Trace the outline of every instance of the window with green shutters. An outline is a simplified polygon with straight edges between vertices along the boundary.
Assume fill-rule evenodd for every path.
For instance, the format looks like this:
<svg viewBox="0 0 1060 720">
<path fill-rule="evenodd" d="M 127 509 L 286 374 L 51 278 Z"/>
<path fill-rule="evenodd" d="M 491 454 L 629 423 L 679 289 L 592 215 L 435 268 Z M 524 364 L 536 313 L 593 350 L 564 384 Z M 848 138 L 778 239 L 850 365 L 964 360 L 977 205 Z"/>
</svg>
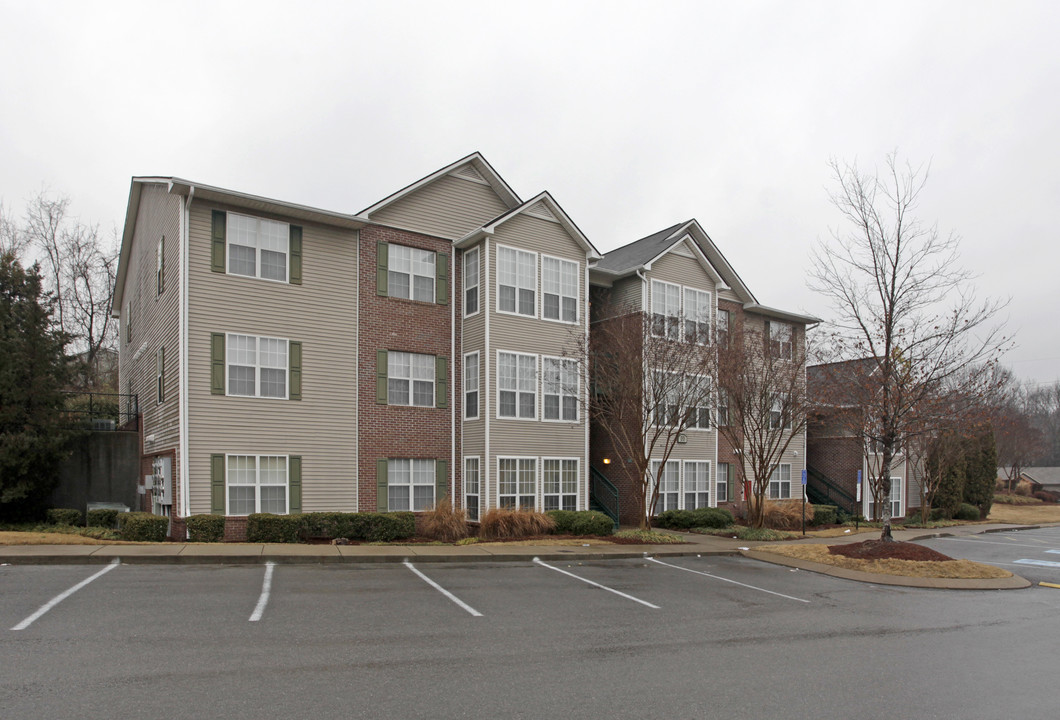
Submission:
<svg viewBox="0 0 1060 720">
<path fill-rule="evenodd" d="M 213 209 L 211 216 L 211 271 L 294 284 L 301 284 L 303 275 L 302 228 L 288 223 Z"/>
<path fill-rule="evenodd" d="M 379 240 L 377 244 L 377 295 L 441 304 L 448 304 L 449 258 L 448 253 L 440 253 Z"/>
<path fill-rule="evenodd" d="M 211 513 L 238 516 L 261 512 L 279 514 L 300 513 L 302 509 L 302 456 L 212 454 L 211 459 Z"/>
<path fill-rule="evenodd" d="M 448 495 L 448 462 L 443 460 L 412 458 L 390 458 L 377 460 L 377 511 L 410 511 L 419 512 L 429 510 L 435 507 L 436 503 Z"/>
<path fill-rule="evenodd" d="M 268 338 L 230 333 L 211 333 L 211 394 L 235 396 L 276 398 L 294 400 L 302 400 L 302 343 L 285 339 Z"/>
<path fill-rule="evenodd" d="M 446 408 L 448 387 L 448 361 L 447 357 L 397 351 L 377 350 L 376 375 L 377 404 L 406 406 Z"/>
</svg>

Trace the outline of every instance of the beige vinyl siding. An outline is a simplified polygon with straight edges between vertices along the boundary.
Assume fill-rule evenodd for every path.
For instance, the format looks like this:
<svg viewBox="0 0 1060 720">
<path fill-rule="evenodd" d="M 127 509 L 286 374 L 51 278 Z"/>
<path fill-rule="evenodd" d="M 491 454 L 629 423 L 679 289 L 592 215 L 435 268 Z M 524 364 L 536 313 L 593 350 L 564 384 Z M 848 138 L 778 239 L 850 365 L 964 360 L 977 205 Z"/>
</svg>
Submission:
<svg viewBox="0 0 1060 720">
<path fill-rule="evenodd" d="M 642 303 L 644 302 L 643 283 L 640 278 L 635 275 L 617 281 L 613 284 L 611 297 L 612 305 L 617 309 L 633 311 L 642 309 Z"/>
<path fill-rule="evenodd" d="M 137 394 L 144 424 L 144 455 L 151 455 L 176 449 L 179 441 L 179 394 L 180 366 L 179 323 L 181 203 L 179 197 L 168 193 L 163 185 L 145 185 L 142 190 L 129 259 L 124 298 L 132 310 L 132 342 L 127 342 L 125 304 L 122 308 L 119 365 L 120 393 L 128 393 L 130 380 L 133 393 Z M 156 293 L 156 256 L 158 240 L 165 236 L 164 249 L 165 288 L 161 296 Z M 164 378 L 165 400 L 160 406 L 157 402 L 156 365 L 157 350 L 164 346 Z M 179 468 L 175 466 L 173 476 L 178 478 Z"/>
<path fill-rule="evenodd" d="M 586 437 L 587 412 L 583 402 L 579 403 L 577 423 L 497 419 L 497 352 L 504 351 L 538 355 L 536 408 L 540 419 L 542 409 L 541 366 L 540 356 L 560 357 L 576 354 L 585 332 L 587 316 L 587 284 L 585 276 L 586 253 L 558 223 L 518 214 L 500 226 L 489 244 L 490 346 L 486 359 L 490 364 L 489 392 L 490 414 L 490 453 L 485 470 L 488 475 L 488 499 L 484 499 L 484 507 L 496 507 L 498 499 L 497 457 L 530 456 L 537 458 L 539 489 L 537 501 L 541 508 L 540 483 L 541 457 L 579 458 L 579 503 L 583 502 L 588 475 Z M 537 318 L 497 313 L 497 245 L 537 252 Z M 568 324 L 541 319 L 542 289 L 541 254 L 578 262 L 579 294 L 578 324 Z M 583 401 L 586 389 L 582 381 L 580 391 Z"/>
<path fill-rule="evenodd" d="M 296 285 L 210 272 L 211 204 L 193 203 L 191 217 L 189 292 L 189 457 L 191 513 L 210 512 L 210 454 L 219 453 L 301 455 L 303 511 L 355 511 L 357 507 L 357 232 L 295 222 L 303 228 L 303 284 Z M 302 401 L 211 395 L 210 370 L 210 337 L 213 332 L 235 333 L 282 338 L 302 343 Z"/>
<path fill-rule="evenodd" d="M 509 209 L 489 185 L 449 175 L 438 179 L 372 215 L 372 222 L 453 240 L 459 239 L 488 221 L 498 217 Z"/>
<path fill-rule="evenodd" d="M 668 253 L 657 260 L 649 271 L 644 274 L 650 279 L 655 279 L 703 290 L 713 293 L 715 289 L 715 283 L 697 259 L 692 257 L 685 257 L 672 253 Z M 716 300 L 712 299 L 712 305 L 716 305 Z"/>
<path fill-rule="evenodd" d="M 745 301 L 739 297 L 730 289 L 718 290 L 718 299 L 741 304 Z"/>
</svg>

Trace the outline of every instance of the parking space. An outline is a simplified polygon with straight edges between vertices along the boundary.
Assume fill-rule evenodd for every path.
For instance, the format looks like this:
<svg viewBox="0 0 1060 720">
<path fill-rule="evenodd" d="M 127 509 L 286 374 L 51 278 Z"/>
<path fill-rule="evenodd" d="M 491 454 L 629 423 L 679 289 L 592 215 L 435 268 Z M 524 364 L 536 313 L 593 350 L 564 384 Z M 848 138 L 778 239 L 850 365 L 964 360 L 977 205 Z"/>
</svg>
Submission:
<svg viewBox="0 0 1060 720">
<path fill-rule="evenodd" d="M 1060 528 L 1051 527 L 1032 530 L 1009 531 L 962 537 L 946 537 L 920 541 L 919 543 L 955 558 L 961 558 L 1002 567 L 1035 583 L 1045 582 L 1060 585 Z"/>
</svg>

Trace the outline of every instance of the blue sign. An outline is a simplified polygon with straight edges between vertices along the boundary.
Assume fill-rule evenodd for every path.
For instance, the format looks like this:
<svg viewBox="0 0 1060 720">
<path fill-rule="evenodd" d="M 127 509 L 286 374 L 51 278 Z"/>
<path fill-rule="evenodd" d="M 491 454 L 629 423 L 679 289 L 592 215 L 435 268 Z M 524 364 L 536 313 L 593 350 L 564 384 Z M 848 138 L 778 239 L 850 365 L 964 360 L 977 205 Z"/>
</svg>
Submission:
<svg viewBox="0 0 1060 720">
<path fill-rule="evenodd" d="M 807 470 L 803 469 L 802 472 L 802 478 L 801 476 L 802 484 L 803 486 L 807 485 Z"/>
</svg>

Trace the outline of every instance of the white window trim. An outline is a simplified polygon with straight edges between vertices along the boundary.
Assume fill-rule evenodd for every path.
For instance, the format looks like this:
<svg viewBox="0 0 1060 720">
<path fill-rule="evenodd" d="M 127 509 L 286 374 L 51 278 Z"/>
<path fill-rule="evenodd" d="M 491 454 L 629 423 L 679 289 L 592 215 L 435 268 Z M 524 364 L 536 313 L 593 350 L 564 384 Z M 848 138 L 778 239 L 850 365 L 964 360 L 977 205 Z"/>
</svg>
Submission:
<svg viewBox="0 0 1060 720">
<path fill-rule="evenodd" d="M 255 457 L 255 472 L 256 476 L 254 485 L 239 485 L 235 487 L 255 487 L 255 512 L 261 512 L 260 481 L 260 458 L 265 457 L 283 458 L 286 463 L 286 472 L 285 515 L 290 515 L 290 456 L 285 454 L 277 454 L 246 452 L 233 452 L 225 454 L 225 516 L 245 517 L 250 514 L 244 515 L 235 515 L 231 512 L 229 488 L 233 486 L 230 484 L 229 457 Z"/>
<path fill-rule="evenodd" d="M 714 313 L 713 294 L 711 291 L 689 286 L 682 286 L 682 327 L 683 339 L 687 342 L 692 342 L 698 345 L 706 345 L 710 342 L 713 323 L 712 313 Z M 690 340 L 687 336 L 688 308 L 687 297 L 689 293 L 706 295 L 707 299 L 705 320 L 704 321 L 707 326 L 705 337 L 700 340 Z"/>
<path fill-rule="evenodd" d="M 481 418 L 482 386 L 482 377 L 481 356 L 479 351 L 464 353 L 462 370 L 463 376 L 463 403 L 464 421 L 470 421 L 477 420 Z M 474 391 L 477 395 L 474 415 L 467 415 L 467 396 L 470 391 L 467 382 L 467 377 L 468 359 L 472 356 L 476 358 L 476 386 Z"/>
<path fill-rule="evenodd" d="M 899 494 L 898 503 L 898 508 L 901 514 L 894 514 L 892 509 L 892 517 L 904 517 L 906 512 L 907 506 L 902 477 L 891 476 L 892 494 L 896 486 Z M 873 495 L 871 489 L 871 480 L 863 486 L 867 489 L 861 494 L 863 495 L 862 502 L 863 506 L 862 513 L 866 519 L 871 519 L 871 512 L 873 501 Z M 889 504 L 895 501 L 888 500 Z"/>
<path fill-rule="evenodd" d="M 734 472 L 734 463 L 724 463 L 718 462 L 714 477 L 714 492 L 711 499 L 713 503 L 712 507 L 716 507 L 722 502 L 732 502 L 728 495 L 728 486 Z M 724 483 L 721 481 L 720 470 L 722 465 L 726 465 L 726 477 Z M 721 493 L 720 487 L 724 484 L 725 489 L 726 499 L 723 501 L 719 498 Z M 735 490 L 735 483 L 733 483 L 734 488 Z"/>
<path fill-rule="evenodd" d="M 655 464 L 659 463 L 661 469 L 665 469 L 665 465 L 672 463 L 676 464 L 677 468 L 677 504 L 676 509 L 680 509 L 683 504 L 683 469 L 681 460 L 674 458 L 669 458 L 664 465 L 660 459 L 654 458 L 649 460 L 649 469 L 654 468 Z M 656 478 L 654 474 L 656 470 L 652 470 L 653 475 L 652 480 L 651 494 L 646 510 L 650 515 L 653 504 L 657 513 L 666 511 L 665 507 L 661 509 L 655 501 L 655 497 L 662 494 L 661 478 Z"/>
<path fill-rule="evenodd" d="M 432 304 L 437 303 L 438 277 L 438 252 L 405 244 L 387 242 L 387 271 L 388 277 L 387 282 L 388 296 L 398 300 L 404 300 Z M 410 269 L 407 273 L 392 270 L 392 259 L 390 255 L 392 249 L 398 247 L 433 255 L 435 260 L 435 274 L 429 278 L 432 282 L 432 296 L 430 300 L 416 299 L 415 294 L 415 287 L 414 278 L 419 277 L 429 277 L 424 275 L 418 275 L 412 270 L 411 265 L 413 261 L 410 257 Z M 409 278 L 409 298 L 391 295 L 389 273 L 407 274 Z"/>
<path fill-rule="evenodd" d="M 232 397 L 251 398 L 262 400 L 288 400 L 290 393 L 290 340 L 286 338 L 253 335 L 248 333 L 225 332 L 225 386 L 226 396 Z M 239 336 L 252 337 L 259 341 L 256 352 L 255 377 L 255 394 L 251 395 L 241 394 L 235 394 L 231 392 L 229 352 L 232 336 Z M 260 343 L 262 339 L 283 341 L 286 345 L 285 392 L 284 397 L 264 396 L 260 394 L 261 381 L 260 348 Z"/>
<path fill-rule="evenodd" d="M 467 286 L 462 286 L 463 295 L 462 302 L 462 308 L 465 319 L 479 314 L 482 310 L 483 302 L 483 289 L 482 274 L 483 270 L 481 260 L 481 246 L 477 246 L 466 251 L 463 256 L 462 277 L 462 282 L 466 281 L 468 262 L 468 258 L 473 252 L 476 258 L 477 272 L 475 285 Z M 476 310 L 468 314 L 466 305 L 467 291 L 473 287 L 478 289 L 477 296 L 478 300 Z"/>
<path fill-rule="evenodd" d="M 539 473 L 540 479 L 540 506 L 543 511 L 545 506 L 544 499 L 546 494 L 544 485 L 545 467 L 545 462 L 550 460 L 561 461 L 560 470 L 561 475 L 560 480 L 560 490 L 559 494 L 562 503 L 562 496 L 573 494 L 562 492 L 562 461 L 573 461 L 575 464 L 575 476 L 576 482 L 574 494 L 575 498 L 575 510 L 579 510 L 579 502 L 581 495 L 581 467 L 580 458 L 574 457 L 552 456 L 543 456 L 539 459 L 540 469 Z"/>
<path fill-rule="evenodd" d="M 498 314 L 526 318 L 540 318 L 541 295 L 540 282 L 540 270 L 539 253 L 515 247 L 497 244 L 495 252 L 497 268 L 495 282 L 495 291 L 496 295 L 495 310 Z M 516 311 L 510 311 L 502 310 L 500 306 L 500 290 L 501 286 L 499 262 L 500 253 L 501 249 L 510 250 L 517 253 L 529 254 L 534 256 L 534 310 L 532 314 L 518 313 L 519 299 L 518 294 L 519 286 L 516 286 Z"/>
<path fill-rule="evenodd" d="M 705 407 L 711 415 L 708 427 L 704 428 L 697 425 L 694 426 L 690 424 L 686 424 L 686 431 L 699 432 L 710 432 L 716 430 L 717 426 L 717 422 L 716 409 L 711 402 L 706 405 L 696 405 L 695 408 L 697 411 L 697 424 L 698 422 L 698 410 Z M 711 385 L 711 391 L 714 390 L 712 381 L 709 376 L 703 375 L 693 375 L 690 377 L 704 378 Z M 690 405 L 685 411 L 686 413 L 692 409 Z M 686 375 L 686 379 L 691 376 Z"/>
<path fill-rule="evenodd" d="M 683 509 L 696 509 L 687 507 L 686 499 L 686 495 L 691 492 L 699 492 L 701 491 L 689 489 L 687 467 L 691 463 L 700 464 L 706 464 L 707 474 L 706 492 L 707 496 L 707 507 L 717 507 L 717 502 L 715 497 L 716 489 L 711 486 L 717 482 L 712 471 L 712 462 L 707 459 L 691 459 L 686 459 L 681 461 L 681 476 L 680 480 L 681 494 L 679 500 L 679 506 Z"/>
<path fill-rule="evenodd" d="M 474 460 L 477 466 L 478 480 L 478 492 L 470 494 L 478 498 L 478 518 L 474 521 L 480 521 L 483 515 L 483 505 L 482 498 L 484 493 L 483 472 L 483 467 L 481 456 L 477 455 L 468 455 L 464 457 L 464 462 L 461 477 L 461 482 L 462 486 L 461 495 L 465 512 L 467 509 L 467 499 L 470 495 L 467 491 L 467 465 L 469 460 Z"/>
<path fill-rule="evenodd" d="M 387 405 L 395 407 L 436 408 L 438 401 L 437 394 L 437 356 L 428 354 L 403 351 L 387 351 Z M 407 378 L 398 378 L 390 374 L 389 368 L 390 358 L 394 354 L 406 354 L 412 356 L 422 356 L 432 358 L 431 373 L 432 401 L 427 405 L 418 405 L 413 402 L 414 396 L 414 382 L 427 382 L 423 380 L 418 380 L 411 376 L 411 359 L 410 362 L 410 375 L 407 379 L 409 384 L 408 393 L 409 403 L 403 403 L 391 402 L 389 384 L 392 379 L 404 380 Z"/>
<path fill-rule="evenodd" d="M 534 496 L 534 505 L 532 509 L 536 511 L 541 507 L 541 471 L 542 465 L 538 456 L 532 456 L 498 455 L 496 458 L 496 469 L 495 482 L 497 490 L 497 507 L 501 508 L 501 472 L 500 465 L 502 460 L 516 460 L 516 499 L 520 496 L 518 489 L 519 460 L 533 460 L 535 463 L 534 480 L 535 484 L 533 496 Z"/>
<path fill-rule="evenodd" d="M 670 415 L 669 411 L 671 407 L 676 407 L 677 416 L 679 423 L 681 418 L 682 408 L 680 402 L 673 404 L 669 403 L 670 398 L 666 396 L 662 405 L 662 409 L 665 417 L 662 418 L 662 424 L 660 424 L 658 415 L 659 407 L 659 403 L 655 402 L 655 407 L 654 416 L 652 420 L 653 425 L 660 427 L 676 427 L 673 425 L 669 425 L 668 420 Z M 659 373 L 673 376 L 681 374 L 673 371 L 656 370 L 652 370 L 652 374 Z M 652 400 L 657 400 L 653 396 Z"/>
<path fill-rule="evenodd" d="M 235 277 L 253 279 L 283 284 L 290 284 L 290 243 L 289 239 L 290 223 L 272 220 L 269 218 L 226 211 L 225 251 L 225 274 Z M 255 276 L 231 272 L 231 258 L 229 249 L 231 244 L 230 227 L 228 219 L 233 216 L 243 217 L 259 222 L 263 221 L 274 222 L 283 225 L 287 228 L 288 236 L 288 245 L 284 252 L 285 258 L 285 276 L 284 280 L 262 277 L 261 274 L 260 245 L 255 244 Z"/>
<path fill-rule="evenodd" d="M 436 480 L 437 476 L 437 458 L 392 457 L 387 457 L 387 504 L 388 512 L 402 512 L 402 510 L 395 510 L 390 507 L 389 492 L 390 487 L 409 487 L 409 507 L 407 511 L 414 512 L 422 512 L 426 510 L 414 510 L 415 503 L 414 488 L 427 486 L 431 487 L 432 499 L 429 507 L 436 505 L 438 500 Z M 392 485 L 389 481 L 393 462 L 399 460 L 409 460 L 410 466 L 409 483 Z M 415 474 L 412 462 L 428 462 L 432 463 L 431 479 L 430 483 L 417 485 L 413 481 Z"/>
<path fill-rule="evenodd" d="M 684 297 L 683 286 L 679 284 L 653 278 L 649 290 L 649 296 L 651 300 L 651 312 L 650 325 L 652 337 L 664 338 L 676 341 L 681 341 L 684 337 L 684 326 L 683 303 Z M 655 294 L 654 287 L 656 284 L 678 288 L 678 305 L 676 315 L 670 315 L 665 312 L 661 313 L 656 313 L 655 304 Z M 656 334 L 654 318 L 655 314 L 662 314 L 664 318 L 664 330 L 663 334 Z M 667 328 L 671 317 L 676 318 L 677 324 L 677 336 L 671 339 L 667 333 Z"/>
<path fill-rule="evenodd" d="M 496 354 L 496 398 L 496 419 L 503 421 L 514 421 L 531 422 L 540 420 L 542 411 L 541 406 L 541 374 L 539 356 L 535 354 L 497 349 Z M 534 386 L 535 408 L 535 413 L 533 417 L 519 417 L 519 394 L 525 391 L 516 390 L 516 416 L 500 416 L 500 395 L 502 391 L 500 380 L 500 354 L 530 357 L 534 358 L 535 376 Z M 516 376 L 518 382 L 518 372 Z"/>
<path fill-rule="evenodd" d="M 777 475 L 776 483 L 778 488 L 776 498 L 771 494 L 770 489 L 773 485 L 772 474 L 767 485 L 767 491 L 766 495 L 767 499 L 778 500 L 786 500 L 795 499 L 792 493 L 792 486 L 793 482 L 791 476 L 792 463 L 778 463 L 774 471 Z M 783 486 L 783 479 L 782 468 L 788 467 L 788 497 L 782 497 L 780 493 Z"/>
<path fill-rule="evenodd" d="M 580 422 L 581 411 L 578 405 L 580 401 L 580 379 L 576 363 L 573 359 L 554 356 L 540 355 L 540 362 L 540 416 L 542 422 L 566 424 L 575 424 Z M 561 363 L 568 362 L 575 363 L 575 373 L 576 383 L 574 392 L 570 394 L 563 393 L 562 382 L 559 396 L 560 402 L 559 406 L 560 417 L 556 419 L 550 419 L 545 417 L 544 403 L 545 399 L 545 389 L 544 366 L 546 360 L 555 360 Z M 575 408 L 576 416 L 574 420 L 566 420 L 562 418 L 562 402 L 564 397 L 572 395 L 575 399 Z"/>
<path fill-rule="evenodd" d="M 790 323 L 778 321 L 770 321 L 770 334 L 769 341 L 771 350 L 775 341 L 778 346 L 778 358 L 784 360 L 792 360 L 794 356 L 795 330 L 794 325 Z M 780 327 L 787 328 L 787 340 L 774 340 L 774 331 Z"/>
<path fill-rule="evenodd" d="M 556 256 L 548 255 L 542 253 L 540 256 L 540 275 L 541 299 L 540 303 L 541 313 L 541 319 L 549 322 L 553 322 L 568 325 L 578 325 L 581 318 L 580 307 L 581 285 L 579 267 L 579 262 Z M 546 258 L 563 263 L 573 264 L 575 267 L 575 276 L 577 285 L 574 296 L 558 295 L 560 302 L 559 306 L 560 318 L 548 318 L 544 316 L 544 261 Z M 575 304 L 575 319 L 572 321 L 562 320 L 562 301 L 564 297 L 573 297 Z"/>
</svg>

